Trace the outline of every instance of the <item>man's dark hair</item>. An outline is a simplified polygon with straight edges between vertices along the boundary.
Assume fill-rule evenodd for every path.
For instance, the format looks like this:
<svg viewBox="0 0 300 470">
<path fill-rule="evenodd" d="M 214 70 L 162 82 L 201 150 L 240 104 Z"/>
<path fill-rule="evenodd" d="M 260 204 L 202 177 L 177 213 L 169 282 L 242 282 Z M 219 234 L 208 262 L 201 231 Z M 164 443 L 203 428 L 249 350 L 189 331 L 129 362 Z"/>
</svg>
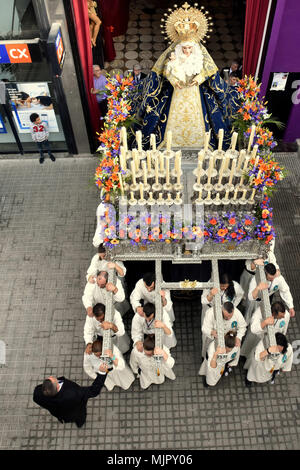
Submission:
<svg viewBox="0 0 300 470">
<path fill-rule="evenodd" d="M 234 305 L 233 303 L 228 301 L 223 304 L 223 309 L 230 314 L 234 311 Z"/>
<path fill-rule="evenodd" d="M 154 334 L 150 334 L 146 336 L 143 343 L 143 346 L 146 351 L 150 351 L 154 350 L 155 346 L 155 336 Z"/>
<path fill-rule="evenodd" d="M 239 76 L 237 72 L 235 70 L 233 73 L 232 71 L 229 75 L 230 78 L 239 78 Z"/>
<path fill-rule="evenodd" d="M 30 116 L 30 121 L 33 123 L 35 123 L 36 119 L 40 118 L 39 117 L 39 114 L 35 113 L 32 113 Z"/>
<path fill-rule="evenodd" d="M 283 303 L 279 301 L 275 302 L 271 305 L 271 312 L 276 316 L 278 316 L 278 313 L 284 313 L 285 311 L 285 307 Z"/>
<path fill-rule="evenodd" d="M 54 397 L 57 393 L 57 388 L 55 384 L 49 379 L 45 379 L 42 385 L 42 394 L 48 397 Z"/>
<path fill-rule="evenodd" d="M 103 343 L 102 338 L 100 339 L 98 339 L 92 343 L 92 352 L 95 353 L 102 352 Z"/>
<path fill-rule="evenodd" d="M 155 274 L 152 272 L 148 272 L 144 274 L 143 279 L 143 280 L 148 287 L 151 286 L 152 283 L 155 282 Z"/>
<path fill-rule="evenodd" d="M 106 250 L 102 242 L 98 247 L 98 253 L 106 253 Z"/>
<path fill-rule="evenodd" d="M 146 317 L 149 318 L 154 312 L 155 314 L 155 305 L 151 303 L 148 303 L 144 305 L 143 310 L 144 312 Z"/>
<path fill-rule="evenodd" d="M 107 282 L 108 279 L 108 272 L 106 271 L 97 271 L 97 277 L 100 275 L 106 279 Z"/>
<path fill-rule="evenodd" d="M 274 264 L 270 263 L 269 263 L 264 266 L 264 268 L 265 272 L 270 275 L 272 275 L 272 276 L 276 274 L 276 268 Z"/>
<path fill-rule="evenodd" d="M 277 345 L 281 346 L 283 347 L 282 354 L 285 354 L 287 350 L 288 346 L 288 342 L 286 336 L 279 332 L 278 331 L 275 335 Z"/>
<path fill-rule="evenodd" d="M 233 349 L 235 346 L 235 344 L 237 333 L 236 331 L 228 331 L 225 335 L 224 340 L 225 338 L 225 346 L 231 349 Z"/>
<path fill-rule="evenodd" d="M 97 318 L 105 314 L 105 305 L 101 303 L 97 303 L 93 308 L 93 313 L 95 316 Z"/>
<path fill-rule="evenodd" d="M 222 273 L 220 276 L 220 284 L 229 284 L 229 285 L 225 291 L 226 294 L 232 301 L 236 295 L 233 282 L 231 276 L 227 273 Z"/>
</svg>

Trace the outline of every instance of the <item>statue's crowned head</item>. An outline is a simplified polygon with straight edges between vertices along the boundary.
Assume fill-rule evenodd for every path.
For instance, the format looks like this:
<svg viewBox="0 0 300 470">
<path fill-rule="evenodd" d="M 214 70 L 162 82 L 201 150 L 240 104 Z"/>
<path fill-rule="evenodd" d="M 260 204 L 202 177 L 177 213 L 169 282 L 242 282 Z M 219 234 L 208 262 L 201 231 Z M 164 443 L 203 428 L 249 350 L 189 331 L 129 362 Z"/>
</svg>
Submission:
<svg viewBox="0 0 300 470">
<path fill-rule="evenodd" d="M 175 11 L 169 10 L 170 14 L 165 13 L 165 18 L 161 19 L 165 24 L 160 26 L 165 30 L 161 32 L 164 32 L 171 42 L 186 41 L 192 41 L 196 43 L 205 42 L 205 37 L 210 37 L 206 34 L 213 30 L 209 28 L 214 23 L 210 22 L 212 18 L 208 16 L 208 11 L 204 11 L 203 5 L 200 9 L 196 8 L 199 4 L 195 3 L 193 8 L 186 2 L 179 8 L 174 4 Z"/>
</svg>

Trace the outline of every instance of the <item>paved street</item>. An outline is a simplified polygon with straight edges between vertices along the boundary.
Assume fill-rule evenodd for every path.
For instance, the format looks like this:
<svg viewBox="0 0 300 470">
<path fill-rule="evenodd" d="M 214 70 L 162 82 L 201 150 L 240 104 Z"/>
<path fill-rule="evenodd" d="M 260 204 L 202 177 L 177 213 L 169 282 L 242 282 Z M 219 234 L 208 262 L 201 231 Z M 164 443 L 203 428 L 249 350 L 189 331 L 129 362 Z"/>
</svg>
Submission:
<svg viewBox="0 0 300 470">
<path fill-rule="evenodd" d="M 174 325 L 178 343 L 174 351 L 176 382 L 167 380 L 162 386 L 152 386 L 146 391 L 141 391 L 137 380 L 128 391 L 116 389 L 109 393 L 105 388 L 98 397 L 89 401 L 87 422 L 83 429 L 79 429 L 73 424 L 62 424 L 32 401 L 33 388 L 49 375 L 64 376 L 84 385 L 91 383 L 83 371 L 83 330 L 85 314 L 81 299 L 85 283 L 85 271 L 95 250 L 92 245 L 98 194 L 92 183 L 93 172 L 97 164 L 97 158 L 58 158 L 54 164 L 48 159 L 40 166 L 37 157 L 17 160 L 0 160 L 0 277 L 1 293 L 0 316 L 0 339 L 6 343 L 6 365 L 0 368 L 0 449 L 48 450 L 71 449 L 137 449 L 299 449 L 299 434 L 300 416 L 299 401 L 300 365 L 294 365 L 291 373 L 279 375 L 275 385 L 254 385 L 250 391 L 244 387 L 244 372 L 240 366 L 213 389 L 205 389 L 198 374 L 201 350 L 200 315 L 199 302 L 176 302 L 175 307 L 176 321 Z M 291 287 L 298 319 L 291 319 L 288 335 L 289 342 L 300 340 L 300 316 L 298 283 L 300 262 L 299 231 L 300 218 L 299 205 L 300 162 L 296 154 L 282 154 L 280 160 L 290 172 L 273 199 L 274 215 L 278 238 L 275 252 L 281 269 Z M 124 319 L 128 332 L 132 316 L 127 314 Z"/>
</svg>

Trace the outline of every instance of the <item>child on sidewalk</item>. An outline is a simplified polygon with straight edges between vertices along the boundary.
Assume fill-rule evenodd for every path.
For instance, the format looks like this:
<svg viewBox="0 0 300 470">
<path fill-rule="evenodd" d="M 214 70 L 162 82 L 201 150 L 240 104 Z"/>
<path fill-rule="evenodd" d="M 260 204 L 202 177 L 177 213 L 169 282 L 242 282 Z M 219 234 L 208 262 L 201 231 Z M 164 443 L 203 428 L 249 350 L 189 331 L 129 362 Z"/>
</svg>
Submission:
<svg viewBox="0 0 300 470">
<path fill-rule="evenodd" d="M 46 150 L 50 158 L 54 163 L 55 158 L 51 151 L 50 144 L 48 140 L 49 135 L 48 124 L 44 121 L 42 121 L 40 117 L 37 113 L 33 113 L 30 115 L 31 127 L 31 133 L 32 139 L 37 145 L 40 153 L 40 157 L 39 161 L 41 165 L 44 161 L 44 149 Z"/>
</svg>

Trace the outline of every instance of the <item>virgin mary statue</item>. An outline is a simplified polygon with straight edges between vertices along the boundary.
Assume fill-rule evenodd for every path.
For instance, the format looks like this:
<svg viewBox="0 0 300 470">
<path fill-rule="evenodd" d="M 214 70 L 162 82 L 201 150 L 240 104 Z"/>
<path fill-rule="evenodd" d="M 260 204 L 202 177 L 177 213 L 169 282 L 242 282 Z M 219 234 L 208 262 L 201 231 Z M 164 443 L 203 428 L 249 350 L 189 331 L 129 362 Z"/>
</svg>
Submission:
<svg viewBox="0 0 300 470">
<path fill-rule="evenodd" d="M 239 108 L 239 100 L 237 91 L 221 79 L 216 65 L 204 46 L 201 42 L 207 33 L 210 25 L 209 20 L 199 9 L 190 7 L 186 2 L 182 7 L 175 10 L 171 13 L 165 22 L 165 30 L 172 43 L 160 56 L 149 75 L 137 86 L 132 96 L 132 110 L 136 120 L 133 131 L 141 129 L 143 136 L 143 145 L 145 149 L 149 148 L 151 134 L 155 135 L 158 148 L 165 147 L 167 132 L 172 130 L 172 146 L 183 148 L 190 147 L 199 148 L 203 147 L 205 132 L 211 131 L 210 146 L 215 149 L 217 145 L 217 135 L 220 128 L 224 129 L 223 147 L 225 151 L 229 147 L 231 136 L 232 118 Z"/>
</svg>

